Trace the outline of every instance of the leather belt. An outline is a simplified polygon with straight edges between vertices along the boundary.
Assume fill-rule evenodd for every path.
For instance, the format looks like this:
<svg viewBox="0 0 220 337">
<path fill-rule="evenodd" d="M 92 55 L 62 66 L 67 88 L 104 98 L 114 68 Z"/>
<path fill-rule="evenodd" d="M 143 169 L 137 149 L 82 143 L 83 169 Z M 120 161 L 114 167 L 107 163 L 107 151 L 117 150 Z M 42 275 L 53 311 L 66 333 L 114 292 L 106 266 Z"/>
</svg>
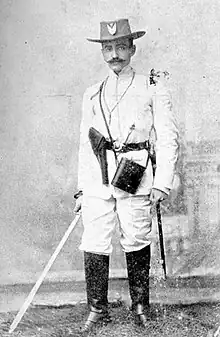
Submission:
<svg viewBox="0 0 220 337">
<path fill-rule="evenodd" d="M 136 143 L 121 144 L 120 146 L 116 146 L 116 144 L 111 142 L 107 141 L 107 149 L 110 150 L 114 150 L 116 152 L 120 153 L 124 153 L 132 151 L 137 151 L 145 149 L 145 150 L 149 150 L 149 142 L 147 139 L 147 141 Z"/>
<path fill-rule="evenodd" d="M 144 150 L 142 149 L 148 150 L 149 148 L 149 142 L 147 141 L 143 141 L 145 142 L 133 143 L 129 143 L 122 146 L 121 152 L 123 153 L 131 151 L 135 151 Z"/>
</svg>

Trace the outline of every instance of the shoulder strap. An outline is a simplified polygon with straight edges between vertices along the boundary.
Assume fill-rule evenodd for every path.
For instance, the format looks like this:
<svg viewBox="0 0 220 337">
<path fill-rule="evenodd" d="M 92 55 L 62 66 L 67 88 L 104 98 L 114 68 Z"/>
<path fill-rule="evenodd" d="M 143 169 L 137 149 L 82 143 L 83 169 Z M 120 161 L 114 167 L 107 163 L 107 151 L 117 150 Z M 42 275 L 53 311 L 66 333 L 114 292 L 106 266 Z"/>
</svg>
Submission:
<svg viewBox="0 0 220 337">
<path fill-rule="evenodd" d="M 112 144 L 113 146 L 113 139 L 111 135 L 110 131 L 106 118 L 103 108 L 101 98 L 103 87 L 105 83 L 105 82 L 104 80 L 100 86 L 99 93 L 99 101 L 100 107 L 102 114 L 105 124 L 109 137 L 110 141 Z M 118 164 L 118 160 L 117 155 L 114 149 L 114 147 L 112 147 L 112 148 L 114 154 L 116 165 Z"/>
</svg>

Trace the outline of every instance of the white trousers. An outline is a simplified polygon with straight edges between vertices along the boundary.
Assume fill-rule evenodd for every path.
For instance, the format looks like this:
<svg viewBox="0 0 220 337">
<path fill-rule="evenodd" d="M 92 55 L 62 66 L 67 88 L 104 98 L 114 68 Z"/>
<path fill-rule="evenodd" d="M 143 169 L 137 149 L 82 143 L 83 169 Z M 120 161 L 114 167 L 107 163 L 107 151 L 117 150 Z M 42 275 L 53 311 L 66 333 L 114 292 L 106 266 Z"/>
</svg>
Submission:
<svg viewBox="0 0 220 337">
<path fill-rule="evenodd" d="M 151 232 L 152 222 L 151 203 L 148 196 L 144 195 L 133 196 L 127 196 L 129 197 L 117 198 L 112 197 L 107 200 L 92 196 L 83 196 L 82 209 L 82 217 L 84 229 L 80 246 L 80 250 L 98 254 L 109 255 L 112 251 L 112 236 L 118 222 L 120 233 L 120 243 L 124 251 L 127 252 L 138 251 L 151 243 L 148 239 L 148 234 Z"/>
</svg>

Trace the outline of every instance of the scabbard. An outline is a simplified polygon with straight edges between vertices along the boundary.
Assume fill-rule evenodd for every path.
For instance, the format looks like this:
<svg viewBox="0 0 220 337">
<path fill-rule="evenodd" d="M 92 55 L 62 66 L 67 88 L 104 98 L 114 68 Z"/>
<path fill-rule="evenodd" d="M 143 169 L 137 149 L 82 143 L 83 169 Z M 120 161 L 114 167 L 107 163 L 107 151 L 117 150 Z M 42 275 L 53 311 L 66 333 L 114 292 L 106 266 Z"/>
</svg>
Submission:
<svg viewBox="0 0 220 337">
<path fill-rule="evenodd" d="M 159 241 L 161 257 L 161 262 L 164 273 L 164 278 L 165 280 L 167 276 L 166 271 L 166 266 L 165 253 L 164 246 L 163 233 L 162 222 L 161 213 L 160 204 L 159 201 L 156 205 L 156 210 L 158 226 Z"/>
<path fill-rule="evenodd" d="M 166 262 L 165 257 L 164 242 L 163 235 L 162 220 L 161 213 L 160 202 L 159 202 L 157 203 L 156 204 L 156 211 L 158 227 L 159 241 L 160 250 L 161 262 L 164 273 L 164 278 L 165 280 L 167 276 L 166 271 Z M 153 151 L 149 151 L 149 153 L 152 165 L 153 173 L 153 177 L 155 177 L 156 169 L 156 154 L 154 150 Z"/>
</svg>

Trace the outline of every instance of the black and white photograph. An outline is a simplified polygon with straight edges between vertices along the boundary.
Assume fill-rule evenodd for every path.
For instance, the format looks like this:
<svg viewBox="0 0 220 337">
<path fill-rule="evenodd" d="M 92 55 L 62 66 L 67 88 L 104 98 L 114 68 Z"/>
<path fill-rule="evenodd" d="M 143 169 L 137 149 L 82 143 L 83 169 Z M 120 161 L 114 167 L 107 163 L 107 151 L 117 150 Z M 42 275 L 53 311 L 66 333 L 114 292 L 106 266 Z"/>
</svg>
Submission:
<svg viewBox="0 0 220 337">
<path fill-rule="evenodd" d="M 220 337 L 220 4 L 218 0 L 43 0 L 0 0 L 0 241 L 0 337 Z"/>
</svg>

